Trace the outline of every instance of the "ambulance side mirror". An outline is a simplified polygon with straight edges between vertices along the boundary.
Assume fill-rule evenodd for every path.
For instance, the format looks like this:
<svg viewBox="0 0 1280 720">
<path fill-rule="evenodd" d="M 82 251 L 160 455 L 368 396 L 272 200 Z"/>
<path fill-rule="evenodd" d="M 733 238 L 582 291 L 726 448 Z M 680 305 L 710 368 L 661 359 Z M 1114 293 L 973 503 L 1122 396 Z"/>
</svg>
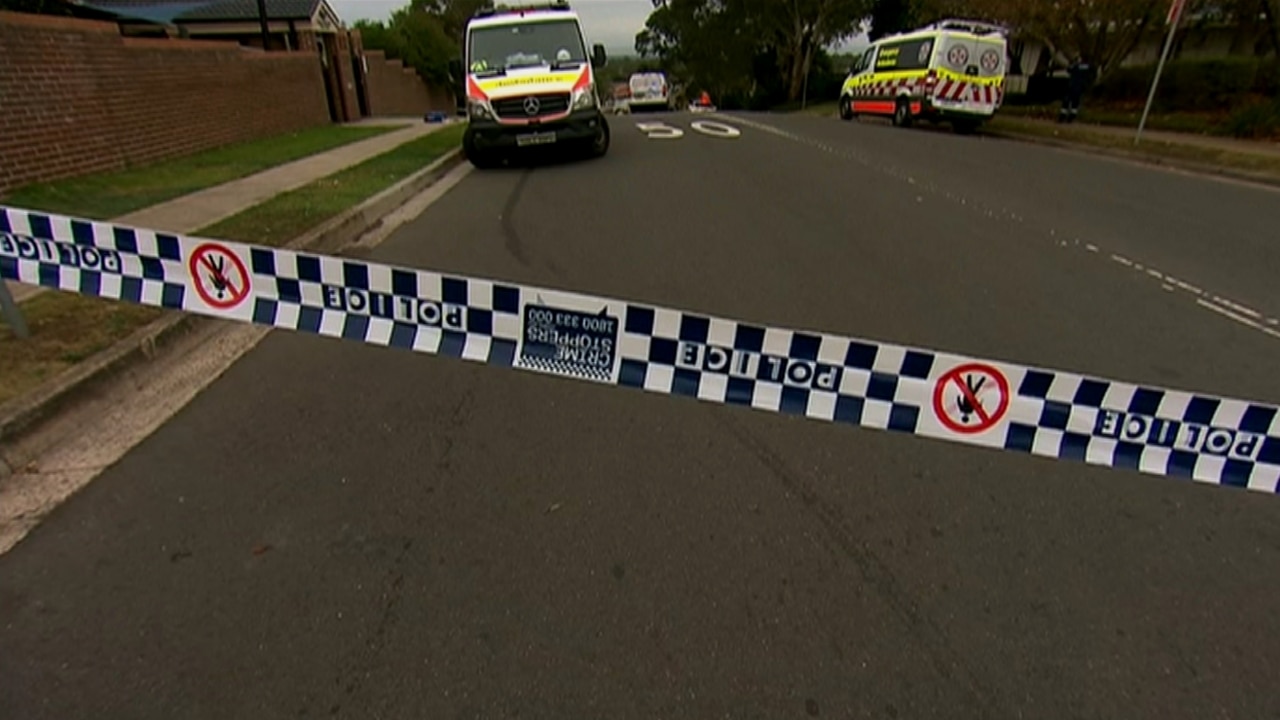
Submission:
<svg viewBox="0 0 1280 720">
<path fill-rule="evenodd" d="M 593 45 L 591 63 L 594 68 L 603 68 L 607 63 L 607 57 L 605 49 L 603 45 L 598 43 Z"/>
<path fill-rule="evenodd" d="M 448 71 L 451 77 L 456 80 L 460 80 L 463 78 L 462 63 L 459 58 L 453 58 L 449 60 Z"/>
</svg>

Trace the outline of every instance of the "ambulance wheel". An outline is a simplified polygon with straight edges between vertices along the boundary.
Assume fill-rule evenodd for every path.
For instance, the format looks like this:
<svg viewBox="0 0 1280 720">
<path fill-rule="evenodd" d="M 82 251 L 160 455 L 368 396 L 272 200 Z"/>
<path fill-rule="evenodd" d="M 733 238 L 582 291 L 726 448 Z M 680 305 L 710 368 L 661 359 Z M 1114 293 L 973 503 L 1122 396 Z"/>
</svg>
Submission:
<svg viewBox="0 0 1280 720">
<path fill-rule="evenodd" d="M 839 101 L 839 117 L 843 120 L 848 121 L 854 118 L 854 114 L 852 108 L 850 99 L 846 97 L 841 97 Z"/>
<path fill-rule="evenodd" d="M 475 146 L 474 137 L 471 132 L 466 131 L 463 138 L 463 154 L 472 165 L 478 169 L 490 169 L 498 167 L 502 164 L 502 159 L 498 154 L 491 151 L 482 151 Z"/>
<path fill-rule="evenodd" d="M 610 145 L 610 130 L 607 122 L 602 115 L 600 121 L 600 131 L 590 142 L 588 148 L 588 154 L 590 158 L 597 158 L 604 157 L 608 152 Z"/>
<path fill-rule="evenodd" d="M 906 99 L 899 99 L 896 105 L 892 121 L 894 126 L 903 128 L 907 128 L 911 127 L 913 119 L 911 115 L 910 104 Z"/>
</svg>

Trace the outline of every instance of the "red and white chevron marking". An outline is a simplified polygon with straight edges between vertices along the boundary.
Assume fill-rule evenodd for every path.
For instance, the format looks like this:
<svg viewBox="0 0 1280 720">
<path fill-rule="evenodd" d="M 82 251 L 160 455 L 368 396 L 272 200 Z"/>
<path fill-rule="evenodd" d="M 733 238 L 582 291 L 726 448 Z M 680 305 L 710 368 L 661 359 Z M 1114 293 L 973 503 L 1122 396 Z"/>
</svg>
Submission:
<svg viewBox="0 0 1280 720">
<path fill-rule="evenodd" d="M 932 96 L 938 100 L 961 102 L 970 102 L 988 105 L 997 105 L 1003 102 L 1004 91 L 1001 86 L 983 85 L 957 80 L 943 80 L 936 84 Z M 854 89 L 853 93 L 854 97 L 871 97 L 890 98 L 905 94 L 913 97 L 928 93 L 926 83 L 920 78 L 880 81 L 868 83 Z"/>
<path fill-rule="evenodd" d="M 870 82 L 862 86 L 855 91 L 856 95 L 863 96 L 894 97 L 904 92 L 914 96 L 918 91 L 921 84 L 919 78 L 906 79 Z"/>
<path fill-rule="evenodd" d="M 1003 88 L 989 85 L 979 85 L 962 81 L 944 80 L 939 84 L 934 96 L 937 100 L 964 101 L 992 105 L 1002 102 L 1003 98 Z"/>
</svg>

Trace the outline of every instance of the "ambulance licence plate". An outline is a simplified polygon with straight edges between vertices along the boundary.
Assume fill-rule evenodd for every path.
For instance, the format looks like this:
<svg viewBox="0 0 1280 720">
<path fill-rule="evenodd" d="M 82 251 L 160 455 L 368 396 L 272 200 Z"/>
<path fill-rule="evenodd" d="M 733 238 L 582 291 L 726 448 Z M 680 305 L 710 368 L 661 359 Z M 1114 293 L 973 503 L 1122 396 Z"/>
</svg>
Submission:
<svg viewBox="0 0 1280 720">
<path fill-rule="evenodd" d="M 518 135 L 516 139 L 518 146 L 522 147 L 532 145 L 537 145 L 548 144 L 556 142 L 556 135 L 553 130 L 552 132 L 546 132 Z"/>
</svg>

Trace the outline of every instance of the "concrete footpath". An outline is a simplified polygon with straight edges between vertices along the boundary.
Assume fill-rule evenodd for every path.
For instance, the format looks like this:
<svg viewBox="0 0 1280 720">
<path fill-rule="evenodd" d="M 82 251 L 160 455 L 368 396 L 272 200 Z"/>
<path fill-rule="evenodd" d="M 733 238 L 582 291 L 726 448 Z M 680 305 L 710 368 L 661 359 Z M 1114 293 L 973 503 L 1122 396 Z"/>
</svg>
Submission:
<svg viewBox="0 0 1280 720">
<path fill-rule="evenodd" d="M 1226 137 L 1146 129 L 1142 135 L 1142 142 L 1154 142 L 1175 145 L 1182 145 L 1243 155 L 1256 155 L 1280 159 L 1280 142 L 1256 140 L 1248 140 Z M 1059 128 L 1131 140 L 1136 136 L 1136 128 L 1088 123 L 1075 123 L 1068 125 L 1061 125 L 1051 120 L 1013 116 L 1005 116 L 1001 120 L 1032 124 L 1046 128 Z"/>
<path fill-rule="evenodd" d="M 1033 143 L 1159 166 L 1169 169 L 1276 187 L 1280 187 L 1280 143 L 1165 131 L 1144 131 L 1141 143 L 1135 145 L 1136 128 L 1080 123 L 1062 126 L 1051 120 L 1008 116 L 999 118 L 984 130 L 984 134 L 991 137 Z"/>
<path fill-rule="evenodd" d="M 353 126 L 384 125 L 409 125 L 404 128 L 313 155 L 226 183 L 192 193 L 112 219 L 115 223 L 182 234 L 188 234 L 229 217 L 280 194 L 293 190 L 363 162 L 430 133 L 447 124 L 425 124 L 421 118 L 394 118 L 371 118 L 348 125 Z M 6 283 L 18 303 L 43 292 L 45 288 L 24 284 Z"/>
</svg>

